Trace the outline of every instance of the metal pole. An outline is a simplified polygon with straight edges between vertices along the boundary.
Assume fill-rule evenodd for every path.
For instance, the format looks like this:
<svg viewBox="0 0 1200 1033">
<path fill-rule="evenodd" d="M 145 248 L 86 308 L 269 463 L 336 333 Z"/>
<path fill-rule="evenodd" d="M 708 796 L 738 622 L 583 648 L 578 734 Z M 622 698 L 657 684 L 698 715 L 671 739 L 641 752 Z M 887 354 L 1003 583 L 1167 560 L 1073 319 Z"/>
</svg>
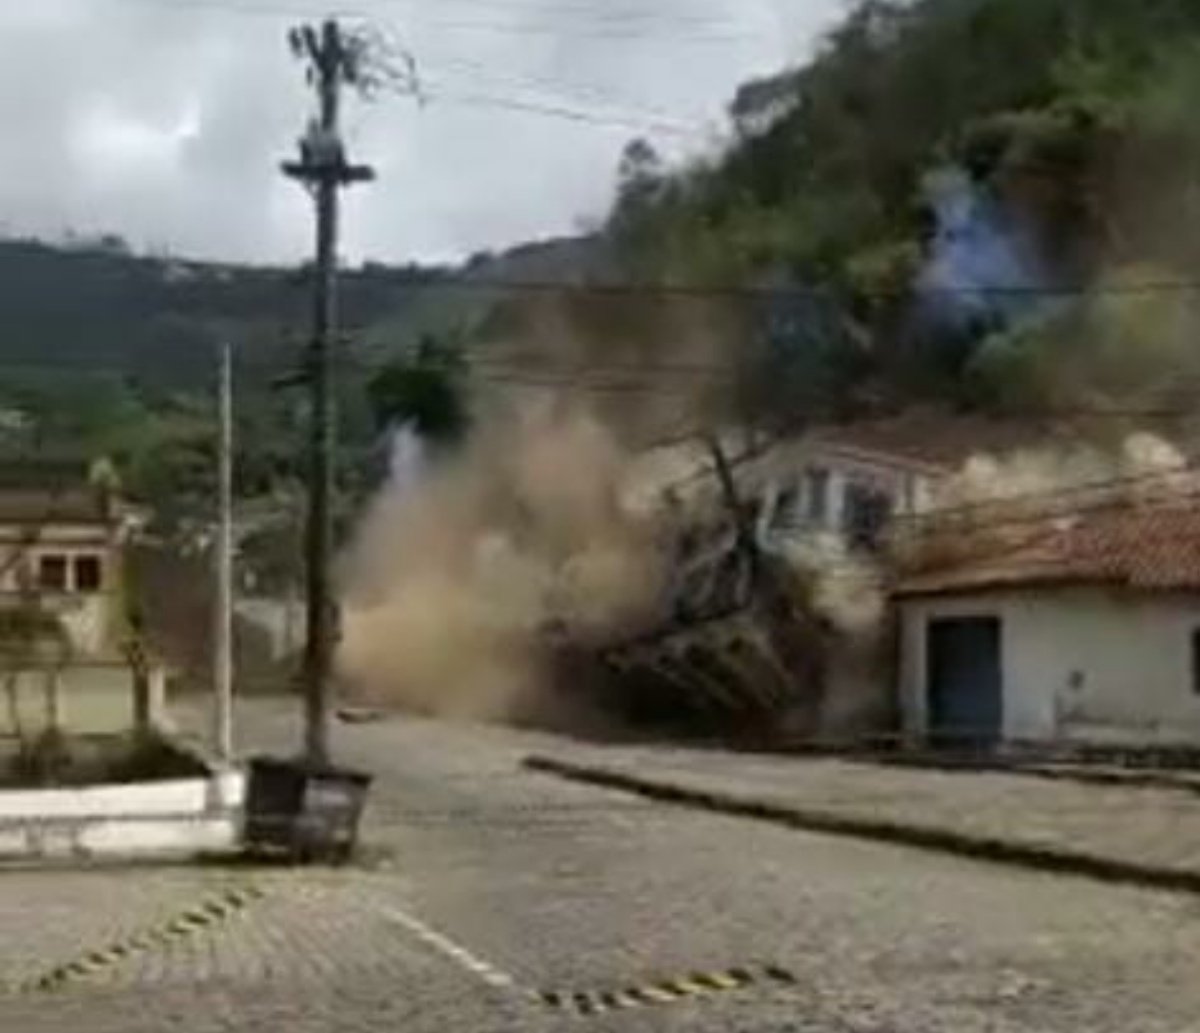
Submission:
<svg viewBox="0 0 1200 1033">
<path fill-rule="evenodd" d="M 335 424 L 331 340 L 336 322 L 336 245 L 338 229 L 338 181 L 335 170 L 327 169 L 316 178 L 316 247 L 311 370 L 311 470 L 307 546 L 307 637 L 304 662 L 305 703 L 305 743 L 307 759 L 314 766 L 324 766 L 329 760 L 330 680 L 334 642 L 335 611 L 330 582 L 333 534 L 332 513 Z M 323 141 L 338 140 L 339 92 L 341 69 L 340 38 L 337 23 L 330 19 L 323 24 L 319 56 L 316 61 L 320 98 L 319 128 Z"/>
<path fill-rule="evenodd" d="M 215 557 L 216 589 L 213 664 L 214 702 L 214 743 L 219 760 L 227 764 L 233 760 L 232 718 L 233 674 L 232 640 L 233 636 L 233 486 L 232 482 L 233 454 L 232 360 L 230 345 L 221 345 L 218 400 L 219 443 L 218 450 L 218 488 L 219 510 Z"/>
</svg>

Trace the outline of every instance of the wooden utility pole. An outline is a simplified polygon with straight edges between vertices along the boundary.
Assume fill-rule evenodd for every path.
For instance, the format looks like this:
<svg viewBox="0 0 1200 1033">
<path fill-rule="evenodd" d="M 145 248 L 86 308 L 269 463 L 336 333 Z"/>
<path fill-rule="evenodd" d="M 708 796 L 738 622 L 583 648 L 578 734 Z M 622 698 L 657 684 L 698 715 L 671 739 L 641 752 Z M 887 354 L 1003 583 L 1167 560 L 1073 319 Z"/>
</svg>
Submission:
<svg viewBox="0 0 1200 1033">
<path fill-rule="evenodd" d="M 214 617 L 213 679 L 214 691 L 214 743 L 219 760 L 227 765 L 233 759 L 232 717 L 233 691 L 233 453 L 232 357 L 230 345 L 221 345 L 218 394 L 218 492 L 219 510 L 214 554 L 216 590 Z"/>
<path fill-rule="evenodd" d="M 314 195 L 316 210 L 316 252 L 313 273 L 313 331 L 308 376 L 311 387 L 310 498 L 306 544 L 307 585 L 306 592 L 307 636 L 304 655 L 305 747 L 308 762 L 315 767 L 329 764 L 330 679 L 336 632 L 336 606 L 330 583 L 333 536 L 334 457 L 336 441 L 332 346 L 336 333 L 338 206 L 340 188 L 374 178 L 370 167 L 349 165 L 340 136 L 339 115 L 341 87 L 353 81 L 355 65 L 336 20 L 328 19 L 318 31 L 308 25 L 292 34 L 292 45 L 308 62 L 318 95 L 318 116 L 300 143 L 300 160 L 282 164 L 285 174 L 302 182 Z"/>
</svg>

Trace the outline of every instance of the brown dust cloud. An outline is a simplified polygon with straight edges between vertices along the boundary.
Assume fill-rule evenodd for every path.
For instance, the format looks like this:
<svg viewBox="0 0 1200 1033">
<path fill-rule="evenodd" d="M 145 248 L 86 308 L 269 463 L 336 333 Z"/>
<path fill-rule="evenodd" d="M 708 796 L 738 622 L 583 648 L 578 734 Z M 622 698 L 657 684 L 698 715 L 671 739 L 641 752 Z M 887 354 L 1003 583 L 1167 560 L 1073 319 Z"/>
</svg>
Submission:
<svg viewBox="0 0 1200 1033">
<path fill-rule="evenodd" d="M 668 537 L 660 519 L 630 497 L 632 460 L 647 444 L 723 418 L 725 387 L 699 377 L 672 381 L 672 391 L 643 390 L 660 364 L 682 353 L 718 364 L 738 332 L 728 315 L 694 303 L 652 306 L 584 300 L 581 312 L 569 302 L 525 303 L 512 311 L 503 335 L 489 344 L 483 376 L 472 378 L 473 430 L 458 452 L 428 464 L 413 460 L 422 450 L 407 431 L 399 430 L 398 467 L 365 516 L 341 563 L 343 622 L 338 674 L 348 693 L 361 700 L 455 719 L 568 724 L 591 720 L 554 667 L 564 638 L 581 647 L 652 625 L 661 608 L 668 576 Z M 499 365 L 518 374 L 503 384 L 488 383 L 486 371 Z"/>
<path fill-rule="evenodd" d="M 568 705 L 549 683 L 551 631 L 567 626 L 575 636 L 604 635 L 651 612 L 661 593 L 663 566 L 654 528 L 623 506 L 620 486 L 628 455 L 605 426 L 581 408 L 546 408 L 480 428 L 461 455 L 409 484 L 393 484 L 375 500 L 345 561 L 345 614 L 340 660 L 341 675 L 356 696 L 429 714 L 469 720 L 567 720 L 559 711 Z"/>
</svg>

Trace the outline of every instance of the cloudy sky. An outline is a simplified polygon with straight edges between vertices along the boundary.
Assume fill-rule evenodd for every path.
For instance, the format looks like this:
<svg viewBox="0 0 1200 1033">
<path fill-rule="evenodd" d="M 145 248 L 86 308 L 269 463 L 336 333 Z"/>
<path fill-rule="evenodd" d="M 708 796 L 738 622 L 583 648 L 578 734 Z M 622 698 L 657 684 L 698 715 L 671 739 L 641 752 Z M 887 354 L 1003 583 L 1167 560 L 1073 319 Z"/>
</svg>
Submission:
<svg viewBox="0 0 1200 1033">
<path fill-rule="evenodd" d="M 347 200 L 344 251 L 350 259 L 439 260 L 575 229 L 601 217 L 610 197 L 616 161 L 627 139 L 642 134 L 676 157 L 714 146 L 727 102 L 739 82 L 802 59 L 845 6 L 845 0 L 354 0 L 336 13 L 370 20 L 414 54 L 427 98 L 422 105 L 402 95 L 347 105 L 346 126 L 353 157 L 375 164 L 381 180 Z M 283 41 L 288 26 L 327 10 L 311 0 L 9 0 L 0 9 L 5 61 L 0 64 L 0 119 L 5 136 L 0 167 L 0 231 L 59 239 L 70 233 L 119 232 L 138 248 L 233 260 L 292 261 L 309 249 L 310 211 L 302 191 L 276 173 L 278 160 L 291 154 L 310 104 L 301 73 Z"/>
</svg>

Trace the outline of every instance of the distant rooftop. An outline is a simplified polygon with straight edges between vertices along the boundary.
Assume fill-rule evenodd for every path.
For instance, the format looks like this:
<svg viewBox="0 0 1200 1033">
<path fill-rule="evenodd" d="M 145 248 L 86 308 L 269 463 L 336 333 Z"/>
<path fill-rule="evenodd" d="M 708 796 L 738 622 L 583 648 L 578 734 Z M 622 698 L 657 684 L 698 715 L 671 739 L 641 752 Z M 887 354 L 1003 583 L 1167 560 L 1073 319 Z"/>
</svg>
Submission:
<svg viewBox="0 0 1200 1033">
<path fill-rule="evenodd" d="M 19 488 L 57 489 L 84 486 L 90 484 L 92 461 L 86 458 L 61 456 L 47 457 L 24 457 L 2 456 L 0 460 L 0 489 Z"/>
<path fill-rule="evenodd" d="M 0 524 L 35 525 L 41 523 L 61 523 L 110 524 L 115 518 L 116 514 L 105 493 L 97 489 L 73 489 L 61 491 L 42 489 L 23 489 L 0 486 Z"/>
<path fill-rule="evenodd" d="M 57 455 L 48 457 L 0 457 L 0 523 L 28 525 L 43 522 L 62 522 L 100 524 L 111 523 L 115 516 L 112 491 L 107 491 L 97 474 L 97 462 L 82 457 Z"/>
</svg>

